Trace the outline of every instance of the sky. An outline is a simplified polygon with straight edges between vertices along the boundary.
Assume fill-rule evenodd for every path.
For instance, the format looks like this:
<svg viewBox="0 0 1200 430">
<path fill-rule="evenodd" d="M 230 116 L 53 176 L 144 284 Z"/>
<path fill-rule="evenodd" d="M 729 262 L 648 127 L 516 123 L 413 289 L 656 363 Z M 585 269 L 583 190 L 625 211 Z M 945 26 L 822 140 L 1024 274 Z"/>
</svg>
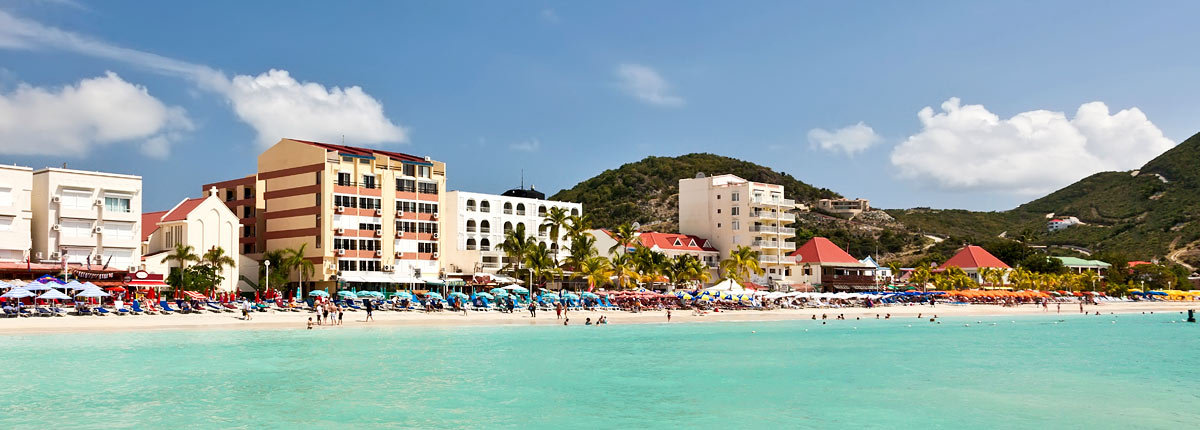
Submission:
<svg viewBox="0 0 1200 430">
<path fill-rule="evenodd" d="M 430 157 L 447 163 L 448 188 L 496 194 L 524 182 L 550 194 L 607 170 L 647 157 L 709 152 L 755 162 L 882 208 L 931 207 L 1003 211 L 1100 171 L 1134 169 L 1200 130 L 1200 56 L 1196 55 L 1198 2 L 1007 1 L 1003 2 L 920 1 L 590 2 L 512 1 L 377 2 L 0 0 L 0 163 L 34 167 L 61 166 L 141 175 L 145 210 L 166 210 L 183 198 L 201 195 L 201 184 L 251 175 L 261 150 L 284 137 L 379 148 Z"/>
</svg>

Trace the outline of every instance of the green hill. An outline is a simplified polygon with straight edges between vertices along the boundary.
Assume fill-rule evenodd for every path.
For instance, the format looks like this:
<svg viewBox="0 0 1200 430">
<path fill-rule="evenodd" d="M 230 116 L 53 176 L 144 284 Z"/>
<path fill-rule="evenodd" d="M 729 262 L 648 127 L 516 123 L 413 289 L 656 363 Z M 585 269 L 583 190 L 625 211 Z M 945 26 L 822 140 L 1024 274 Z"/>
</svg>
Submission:
<svg viewBox="0 0 1200 430">
<path fill-rule="evenodd" d="M 1008 211 L 996 212 L 915 209 L 887 211 L 908 227 L 926 232 L 977 242 L 996 240 L 1000 234 L 1042 245 L 1063 245 L 1087 248 L 1096 251 L 1117 251 L 1139 259 L 1162 258 L 1171 256 L 1194 265 L 1200 261 L 1200 205 L 1200 134 L 1197 134 L 1145 164 L 1141 169 L 1131 172 L 1104 172 L 1095 174 L 1057 191 Z M 1052 213 L 1055 217 L 1075 216 L 1086 224 L 1050 234 L 1045 229 L 1047 215 Z"/>
<path fill-rule="evenodd" d="M 707 174 L 733 174 L 752 181 L 779 184 L 785 187 L 786 197 L 802 202 L 809 202 L 822 198 L 840 197 L 837 193 L 801 182 L 790 175 L 756 164 L 728 157 L 705 153 L 695 153 L 674 157 L 650 157 L 609 170 L 553 195 L 552 199 L 582 203 L 586 213 L 591 216 L 596 227 L 610 228 L 622 223 L 636 222 L 659 231 L 676 231 L 677 225 L 678 180 L 691 177 L 702 171 Z"/>
</svg>

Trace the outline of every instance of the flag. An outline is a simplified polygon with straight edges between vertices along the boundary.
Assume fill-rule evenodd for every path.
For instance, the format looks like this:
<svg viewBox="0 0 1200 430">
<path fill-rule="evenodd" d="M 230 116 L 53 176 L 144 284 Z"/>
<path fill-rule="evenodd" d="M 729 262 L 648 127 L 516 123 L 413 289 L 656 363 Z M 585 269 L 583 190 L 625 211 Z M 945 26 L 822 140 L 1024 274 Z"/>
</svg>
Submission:
<svg viewBox="0 0 1200 430">
<path fill-rule="evenodd" d="M 87 268 L 89 270 L 91 270 L 91 255 L 89 255 L 86 260 Z"/>
<path fill-rule="evenodd" d="M 114 255 L 110 255 L 108 259 L 105 263 L 102 269 L 102 270 L 107 269 L 111 260 L 115 254 Z"/>
</svg>

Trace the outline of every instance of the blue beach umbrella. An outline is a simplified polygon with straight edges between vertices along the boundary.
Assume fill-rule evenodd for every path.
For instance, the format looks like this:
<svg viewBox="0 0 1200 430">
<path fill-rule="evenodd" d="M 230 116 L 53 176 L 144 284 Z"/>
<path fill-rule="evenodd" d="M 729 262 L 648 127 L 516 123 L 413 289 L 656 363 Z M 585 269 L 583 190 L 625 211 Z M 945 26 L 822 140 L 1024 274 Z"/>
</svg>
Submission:
<svg viewBox="0 0 1200 430">
<path fill-rule="evenodd" d="M 432 292 L 430 292 L 426 293 L 426 297 L 430 299 L 439 300 L 444 300 L 443 296 L 439 293 L 430 291 Z"/>
<path fill-rule="evenodd" d="M 401 299 L 413 300 L 413 297 L 411 293 L 404 291 L 398 291 L 391 294 L 394 297 L 398 297 Z"/>
<path fill-rule="evenodd" d="M 383 298 L 385 296 L 381 293 L 376 291 L 363 291 L 356 294 L 360 297 L 362 297 Z"/>
<path fill-rule="evenodd" d="M 324 290 L 313 290 L 308 293 L 309 296 L 316 297 L 328 297 L 330 296 L 328 292 Z"/>
<path fill-rule="evenodd" d="M 476 297 L 480 297 L 489 300 L 494 300 L 495 297 L 491 294 L 482 292 L 478 292 L 473 295 Z"/>
<path fill-rule="evenodd" d="M 337 295 L 342 298 L 349 299 L 356 299 L 359 297 L 353 292 L 344 290 L 342 291 L 338 291 Z"/>
</svg>

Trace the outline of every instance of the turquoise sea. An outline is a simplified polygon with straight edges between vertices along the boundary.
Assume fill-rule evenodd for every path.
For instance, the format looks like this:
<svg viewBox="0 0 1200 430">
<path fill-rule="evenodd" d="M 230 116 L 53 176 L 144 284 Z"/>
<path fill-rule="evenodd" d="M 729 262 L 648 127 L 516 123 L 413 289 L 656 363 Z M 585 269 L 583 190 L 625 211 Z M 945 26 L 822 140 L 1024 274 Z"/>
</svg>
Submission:
<svg viewBox="0 0 1200 430">
<path fill-rule="evenodd" d="M 913 318 L 885 320 L 750 322 L 589 326 L 495 327 L 344 327 L 320 330 L 188 331 L 0 337 L 0 428 L 879 428 L 1080 428 L 1084 429 L 1193 428 L 1200 422 L 1200 325 L 1182 323 L 1178 312 L 1152 315 L 957 318 L 934 324 Z"/>
</svg>

